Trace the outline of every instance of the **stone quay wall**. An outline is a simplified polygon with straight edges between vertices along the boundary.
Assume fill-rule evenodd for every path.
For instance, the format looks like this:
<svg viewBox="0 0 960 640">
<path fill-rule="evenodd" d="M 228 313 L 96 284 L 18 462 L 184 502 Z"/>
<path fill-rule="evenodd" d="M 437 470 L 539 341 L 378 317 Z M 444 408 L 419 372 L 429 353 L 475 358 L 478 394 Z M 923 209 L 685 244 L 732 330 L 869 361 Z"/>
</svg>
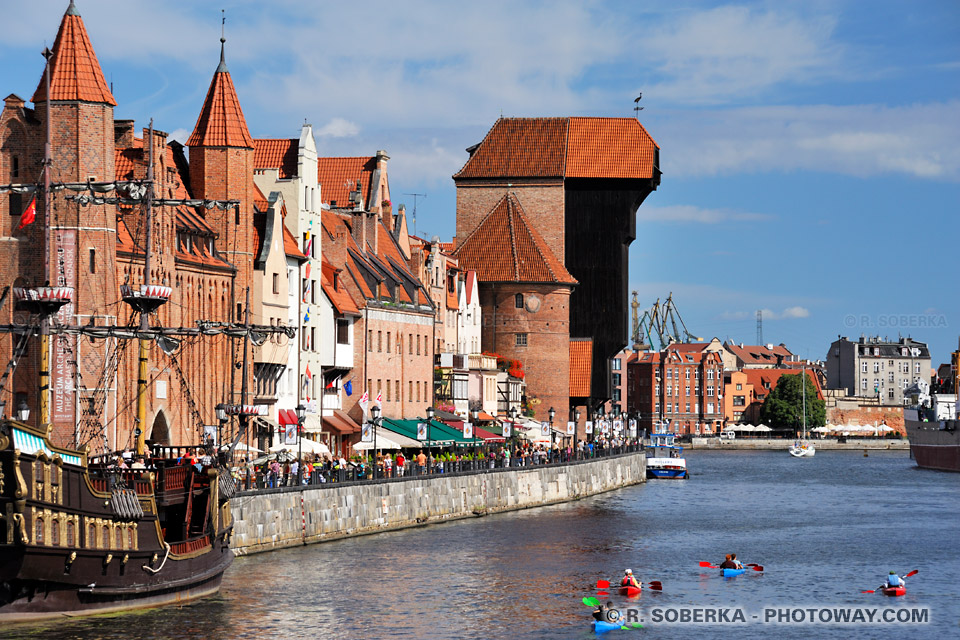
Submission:
<svg viewBox="0 0 960 640">
<path fill-rule="evenodd" d="M 234 529 L 231 545 L 237 556 L 457 519 L 571 501 L 645 481 L 646 457 L 643 451 L 560 465 L 549 465 L 349 483 L 239 493 L 231 501 Z"/>
<path fill-rule="evenodd" d="M 795 441 L 787 439 L 741 438 L 733 440 L 721 440 L 717 438 L 698 438 L 694 437 L 692 442 L 683 446 L 692 450 L 787 450 Z M 905 450 L 909 450 L 909 442 L 905 439 L 871 438 L 858 438 L 848 437 L 846 442 L 840 442 L 835 438 L 813 438 L 809 439 L 818 450 Z"/>
</svg>

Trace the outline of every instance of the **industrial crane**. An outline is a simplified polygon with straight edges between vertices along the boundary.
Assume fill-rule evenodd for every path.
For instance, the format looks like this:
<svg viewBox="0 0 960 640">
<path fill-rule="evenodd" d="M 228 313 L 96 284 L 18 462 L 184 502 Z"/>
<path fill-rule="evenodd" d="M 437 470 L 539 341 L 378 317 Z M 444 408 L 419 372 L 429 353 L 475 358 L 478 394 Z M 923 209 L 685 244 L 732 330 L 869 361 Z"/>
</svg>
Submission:
<svg viewBox="0 0 960 640">
<path fill-rule="evenodd" d="M 634 290 L 632 303 L 633 319 L 633 325 L 632 338 L 635 348 L 656 348 L 660 350 L 675 342 L 692 341 L 701 342 L 704 338 L 693 335 L 687 328 L 672 298 L 672 291 L 662 306 L 659 297 L 651 308 L 643 311 L 642 315 L 639 314 L 639 304 L 637 300 L 637 292 Z M 678 326 L 682 328 L 682 334 Z"/>
</svg>

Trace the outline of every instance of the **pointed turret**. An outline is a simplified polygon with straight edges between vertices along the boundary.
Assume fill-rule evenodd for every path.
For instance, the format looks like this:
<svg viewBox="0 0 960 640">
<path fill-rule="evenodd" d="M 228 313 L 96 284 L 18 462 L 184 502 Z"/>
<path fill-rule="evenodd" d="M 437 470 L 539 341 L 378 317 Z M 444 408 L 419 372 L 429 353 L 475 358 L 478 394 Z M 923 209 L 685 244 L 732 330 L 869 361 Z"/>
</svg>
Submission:
<svg viewBox="0 0 960 640">
<path fill-rule="evenodd" d="M 93 103 L 103 103 L 113 106 L 117 104 L 105 79 L 81 17 L 72 0 L 64 15 L 52 50 L 51 67 L 51 96 L 53 101 L 79 101 Z M 44 78 L 41 77 L 38 87 L 31 100 L 35 103 L 47 101 Z"/>
<path fill-rule="evenodd" d="M 225 39 L 221 37 L 221 51 L 220 62 L 211 82 L 204 104 L 194 130 L 186 144 L 190 147 L 202 146 L 213 147 L 255 147 L 249 131 L 224 57 L 224 47 Z"/>
</svg>

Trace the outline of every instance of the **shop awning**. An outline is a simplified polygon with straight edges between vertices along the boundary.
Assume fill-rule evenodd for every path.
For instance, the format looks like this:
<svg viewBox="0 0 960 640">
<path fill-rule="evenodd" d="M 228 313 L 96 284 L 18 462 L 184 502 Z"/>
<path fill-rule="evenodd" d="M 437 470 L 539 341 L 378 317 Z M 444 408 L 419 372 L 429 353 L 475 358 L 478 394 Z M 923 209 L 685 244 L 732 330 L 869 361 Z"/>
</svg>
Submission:
<svg viewBox="0 0 960 640">
<path fill-rule="evenodd" d="M 483 440 L 479 438 L 464 439 L 463 433 L 455 428 L 438 421 L 434 419 L 428 428 L 429 440 L 419 441 L 426 447 L 458 445 L 456 446 L 475 446 L 483 444 Z M 412 439 L 416 440 L 418 420 L 401 420 L 384 418 L 383 427 Z"/>
<path fill-rule="evenodd" d="M 422 443 L 398 433 L 391 431 L 385 426 L 378 428 L 376 434 L 376 446 L 377 450 L 391 449 L 414 448 L 418 449 L 422 447 Z M 353 450 L 371 450 L 375 443 L 362 441 L 353 445 Z"/>
<path fill-rule="evenodd" d="M 340 410 L 336 410 L 330 415 L 323 417 L 323 425 L 332 432 L 341 435 L 347 435 L 359 432 L 362 428 L 348 415 Z"/>
<path fill-rule="evenodd" d="M 485 429 L 478 427 L 475 424 L 474 429 L 475 436 L 481 438 L 487 442 L 505 442 L 506 438 L 502 435 L 498 435 L 491 432 Z"/>
<path fill-rule="evenodd" d="M 286 409 L 278 409 L 279 425 L 298 424 L 297 416 L 294 410 Z"/>
</svg>

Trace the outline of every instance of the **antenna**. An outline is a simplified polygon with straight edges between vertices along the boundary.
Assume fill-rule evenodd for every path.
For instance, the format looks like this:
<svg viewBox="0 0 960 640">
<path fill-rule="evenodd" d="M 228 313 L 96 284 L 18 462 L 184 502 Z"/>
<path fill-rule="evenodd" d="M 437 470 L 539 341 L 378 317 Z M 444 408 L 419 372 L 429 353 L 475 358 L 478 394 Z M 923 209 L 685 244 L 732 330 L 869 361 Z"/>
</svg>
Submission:
<svg viewBox="0 0 960 640">
<path fill-rule="evenodd" d="M 416 236 L 416 222 L 417 200 L 418 197 L 426 198 L 428 194 L 422 193 L 406 193 L 402 195 L 412 196 L 414 199 L 414 205 L 412 217 L 413 223 L 413 235 Z"/>
<path fill-rule="evenodd" d="M 762 310 L 757 310 L 757 334 L 756 339 L 758 345 L 763 345 L 762 320 Z"/>
<path fill-rule="evenodd" d="M 639 104 L 642 97 L 642 92 L 634 101 L 635 105 L 634 109 L 636 118 L 639 119 L 639 111 L 645 108 Z"/>
</svg>

